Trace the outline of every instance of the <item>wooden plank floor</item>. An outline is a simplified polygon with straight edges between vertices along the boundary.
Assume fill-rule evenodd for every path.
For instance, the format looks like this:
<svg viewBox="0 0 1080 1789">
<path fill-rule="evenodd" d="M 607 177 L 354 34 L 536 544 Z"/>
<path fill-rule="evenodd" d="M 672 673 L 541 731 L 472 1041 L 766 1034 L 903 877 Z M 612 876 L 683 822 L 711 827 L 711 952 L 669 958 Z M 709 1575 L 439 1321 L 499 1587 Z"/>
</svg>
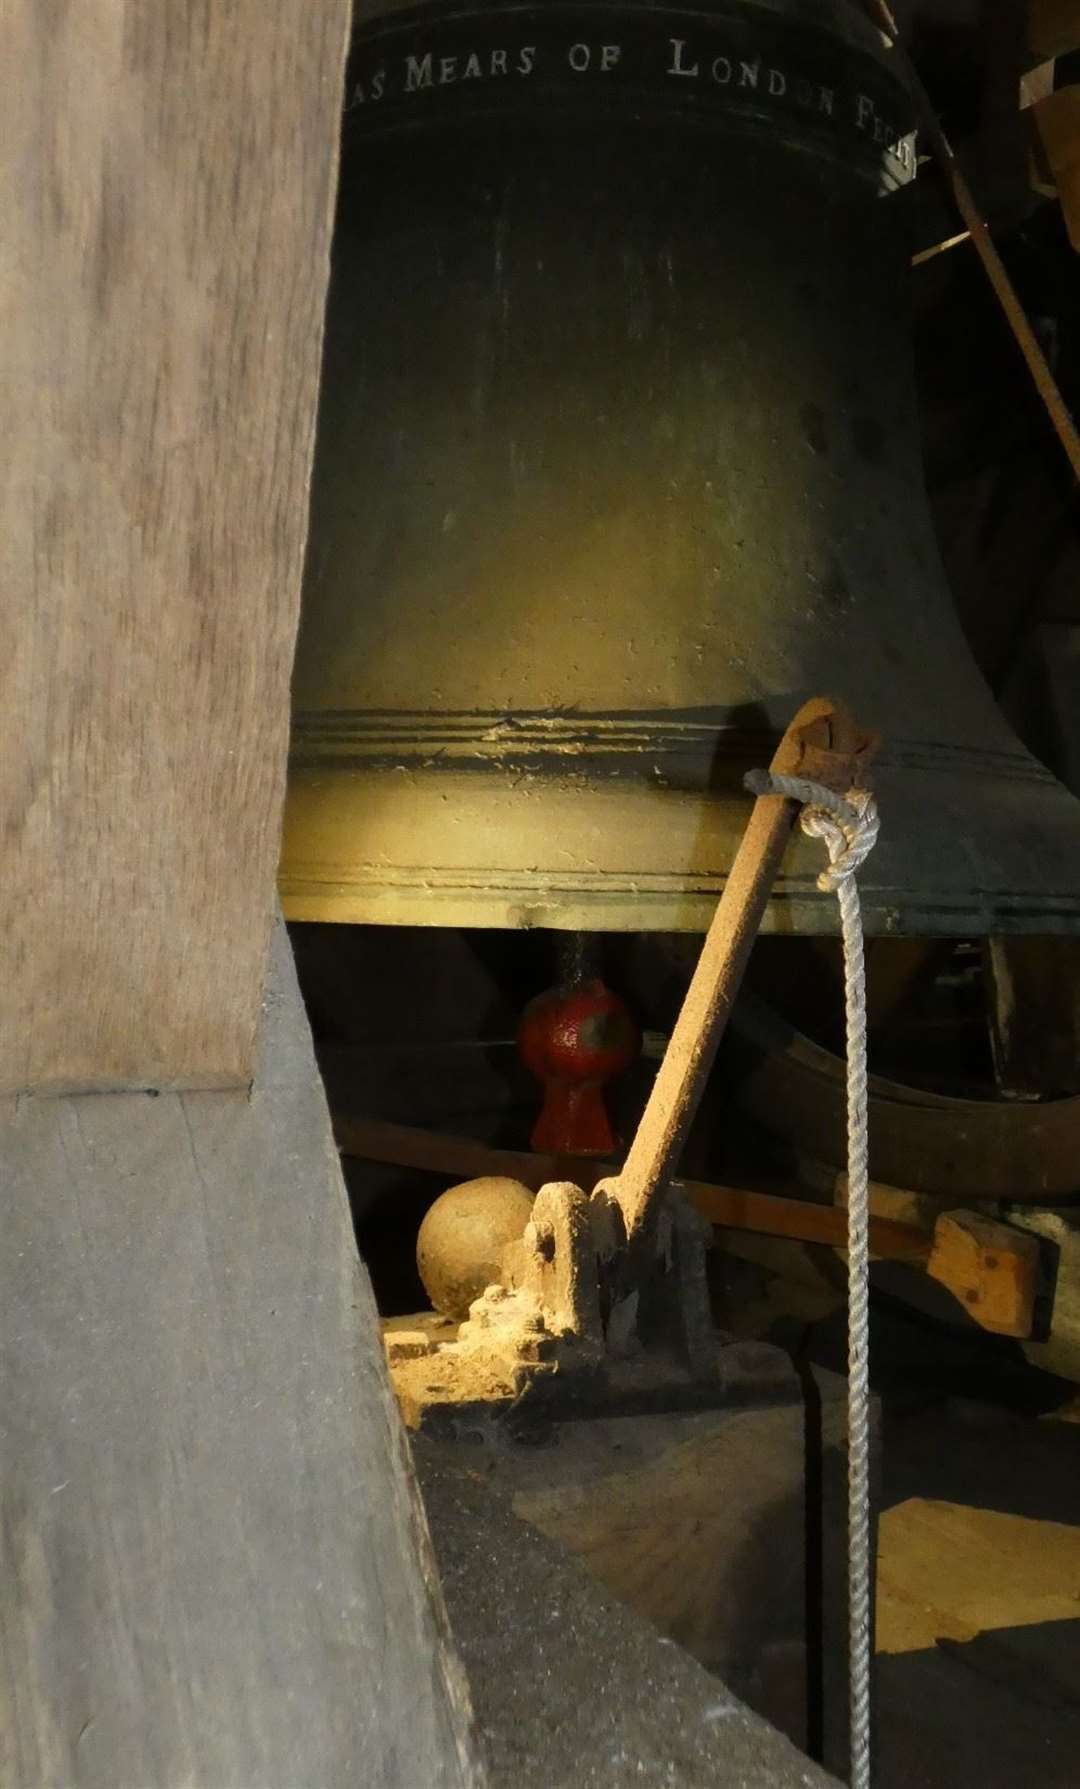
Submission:
<svg viewBox="0 0 1080 1789">
<path fill-rule="evenodd" d="M 877 1789 L 1075 1789 L 1080 1743 L 1080 1425 L 1027 1417 L 993 1406 L 952 1401 L 888 1421 L 885 1442 L 886 1503 L 881 1519 L 878 1582 Z"/>
</svg>

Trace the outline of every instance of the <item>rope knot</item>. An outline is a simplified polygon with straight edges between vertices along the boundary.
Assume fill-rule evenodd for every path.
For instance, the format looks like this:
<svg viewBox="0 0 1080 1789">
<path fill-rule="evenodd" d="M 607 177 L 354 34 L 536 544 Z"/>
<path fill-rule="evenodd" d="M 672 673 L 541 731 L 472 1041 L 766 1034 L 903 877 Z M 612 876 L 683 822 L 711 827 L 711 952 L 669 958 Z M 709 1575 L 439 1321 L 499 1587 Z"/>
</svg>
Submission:
<svg viewBox="0 0 1080 1789">
<path fill-rule="evenodd" d="M 809 779 L 756 770 L 745 775 L 744 786 L 755 795 L 774 793 L 802 803 L 801 828 L 808 836 L 821 838 L 828 849 L 829 864 L 817 877 L 817 886 L 823 893 L 835 892 L 853 877 L 869 855 L 877 840 L 880 824 L 876 803 L 868 790 L 855 788 L 842 798 L 823 785 Z"/>
<path fill-rule="evenodd" d="M 829 855 L 829 866 L 818 875 L 817 886 L 824 892 L 835 892 L 841 884 L 853 876 L 869 855 L 877 840 L 880 824 L 875 801 L 868 790 L 855 789 L 850 791 L 841 806 L 849 811 L 844 814 L 817 801 L 804 807 L 801 817 L 801 828 L 806 835 L 824 839 Z"/>
</svg>

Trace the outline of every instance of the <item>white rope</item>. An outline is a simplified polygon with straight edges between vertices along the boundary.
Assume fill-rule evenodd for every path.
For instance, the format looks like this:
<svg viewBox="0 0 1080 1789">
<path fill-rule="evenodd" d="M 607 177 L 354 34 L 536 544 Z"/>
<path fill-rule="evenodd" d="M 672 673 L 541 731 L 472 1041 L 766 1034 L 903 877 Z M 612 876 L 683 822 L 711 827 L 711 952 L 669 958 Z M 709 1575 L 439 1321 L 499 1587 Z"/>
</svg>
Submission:
<svg viewBox="0 0 1080 1789">
<path fill-rule="evenodd" d="M 871 1779 L 870 1692 L 872 1649 L 871 1614 L 871 1533 L 869 1339 L 869 1180 L 865 974 L 861 913 L 855 874 L 876 843 L 880 820 L 871 794 L 853 789 L 844 800 L 808 779 L 755 771 L 744 779 L 753 794 L 779 793 L 803 804 L 801 823 L 805 833 L 825 840 L 830 864 L 817 879 L 820 890 L 837 894 L 844 954 L 847 1070 L 848 1230 L 848 1552 L 851 1789 L 869 1789 Z"/>
</svg>

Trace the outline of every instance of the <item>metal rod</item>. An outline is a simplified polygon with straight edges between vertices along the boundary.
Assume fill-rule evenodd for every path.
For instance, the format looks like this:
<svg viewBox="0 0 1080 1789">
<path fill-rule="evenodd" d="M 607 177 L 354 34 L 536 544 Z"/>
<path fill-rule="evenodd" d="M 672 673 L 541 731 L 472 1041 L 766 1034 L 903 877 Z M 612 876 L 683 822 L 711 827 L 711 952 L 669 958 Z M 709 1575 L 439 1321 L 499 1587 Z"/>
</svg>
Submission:
<svg viewBox="0 0 1080 1789">
<path fill-rule="evenodd" d="M 739 987 L 799 806 L 783 796 L 763 795 L 756 800 L 625 1164 L 618 1176 L 600 1185 L 620 1205 L 628 1244 L 641 1233 L 670 1181 Z M 837 703 L 817 698 L 800 709 L 781 740 L 770 767 L 775 774 L 811 774 L 835 787 L 838 779 L 846 789 L 856 778 L 855 765 L 860 747 L 853 723 Z"/>
</svg>

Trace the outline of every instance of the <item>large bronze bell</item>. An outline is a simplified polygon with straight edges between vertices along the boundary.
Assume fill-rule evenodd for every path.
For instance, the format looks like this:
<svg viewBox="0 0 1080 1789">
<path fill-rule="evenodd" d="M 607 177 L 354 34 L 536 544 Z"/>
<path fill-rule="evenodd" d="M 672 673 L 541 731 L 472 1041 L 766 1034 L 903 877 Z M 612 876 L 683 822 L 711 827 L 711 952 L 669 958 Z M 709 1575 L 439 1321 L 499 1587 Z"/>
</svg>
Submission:
<svg viewBox="0 0 1080 1789">
<path fill-rule="evenodd" d="M 906 251 L 889 192 L 913 174 L 912 109 L 881 38 L 848 0 L 716 0 L 711 4 L 439 4 L 402 11 L 382 1 L 377 19 L 362 3 L 350 69 L 341 194 L 300 647 L 282 885 L 287 915 L 300 919 L 475 926 L 699 930 L 707 924 L 748 811 L 742 772 L 768 761 L 775 738 L 807 694 L 837 694 L 885 738 L 875 775 L 884 830 L 861 880 L 868 929 L 908 934 L 1070 930 L 1080 925 L 1080 806 L 1018 745 L 975 667 L 952 609 L 923 492 L 906 324 Z M 831 931 L 836 902 L 816 892 L 820 847 L 795 837 L 765 923 L 771 930 Z"/>
</svg>

